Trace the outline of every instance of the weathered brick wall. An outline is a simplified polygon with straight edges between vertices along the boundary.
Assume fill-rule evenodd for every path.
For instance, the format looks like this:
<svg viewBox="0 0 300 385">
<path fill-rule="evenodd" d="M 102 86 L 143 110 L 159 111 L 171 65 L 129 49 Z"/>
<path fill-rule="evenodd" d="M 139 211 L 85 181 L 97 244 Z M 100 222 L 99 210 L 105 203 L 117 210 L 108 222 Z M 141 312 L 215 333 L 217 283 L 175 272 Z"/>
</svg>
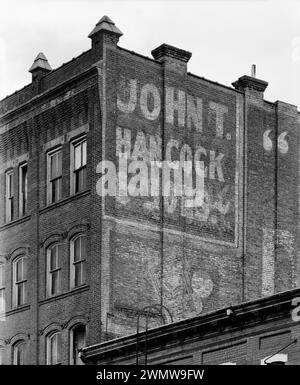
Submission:
<svg viewBox="0 0 300 385">
<path fill-rule="evenodd" d="M 254 92 L 243 93 L 187 73 L 185 63 L 168 58 L 163 64 L 114 46 L 114 40 L 103 39 L 104 46 L 96 52 L 89 51 L 43 78 L 39 87 L 45 94 L 16 113 L 12 111 L 0 119 L 0 255 L 7 255 L 26 244 L 29 261 L 29 306 L 19 312 L 10 310 L 11 258 L 6 261 L 6 291 L 8 311 L 6 322 L 0 323 L 1 335 L 10 349 L 17 334 L 28 335 L 31 361 L 45 363 L 45 337 L 52 327 L 63 331 L 64 363 L 68 362 L 68 342 L 70 329 L 78 319 L 88 326 L 87 341 L 89 345 L 104 339 L 135 332 L 137 314 L 145 306 L 162 303 L 170 310 L 175 321 L 226 306 L 291 288 L 299 284 L 300 266 L 297 251 L 299 236 L 297 231 L 299 170 L 298 151 L 299 114 L 293 107 L 280 102 L 273 104 L 263 101 L 262 95 Z M 186 159 L 197 151 L 199 160 L 204 161 L 204 204 L 199 208 L 186 208 L 181 198 L 161 199 L 161 186 L 157 197 L 99 197 L 97 190 L 101 173 L 96 170 L 101 160 L 118 161 L 118 151 L 127 149 L 129 158 L 140 160 L 164 160 L 167 152 L 173 160 Z M 5 170 L 11 166 L 17 171 L 18 161 L 28 159 L 29 197 L 29 216 L 10 225 L 4 223 Z M 70 197 L 70 141 L 82 126 L 88 126 L 87 191 L 74 198 Z M 73 293 L 69 293 L 69 246 L 71 237 L 78 231 L 88 234 L 87 286 Z M 46 207 L 46 151 L 58 142 L 63 147 L 63 177 L 62 202 Z M 45 297 L 45 249 L 54 239 L 63 243 L 62 295 L 50 300 Z M 29 96 L 23 91 L 0 103 L 2 113 L 17 106 Z M 151 314 L 150 326 L 157 326 L 161 321 L 155 314 Z M 89 74 L 78 76 L 92 64 L 96 64 Z M 277 146 L 277 138 L 281 135 L 281 145 Z M 47 95 L 47 89 L 58 86 Z M 143 316 L 141 327 L 146 327 Z"/>
</svg>

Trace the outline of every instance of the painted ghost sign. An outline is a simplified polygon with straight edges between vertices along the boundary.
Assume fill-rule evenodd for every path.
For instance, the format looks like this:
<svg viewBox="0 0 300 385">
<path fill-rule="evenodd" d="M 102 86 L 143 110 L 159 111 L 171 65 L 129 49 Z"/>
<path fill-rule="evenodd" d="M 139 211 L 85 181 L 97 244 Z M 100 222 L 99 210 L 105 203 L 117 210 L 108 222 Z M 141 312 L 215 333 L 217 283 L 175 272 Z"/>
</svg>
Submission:
<svg viewBox="0 0 300 385">
<path fill-rule="evenodd" d="M 106 137 L 106 146 L 111 160 L 115 161 L 116 169 L 110 172 L 106 166 L 97 167 L 97 172 L 102 175 L 97 186 L 98 192 L 110 183 L 112 175 L 117 181 L 110 185 L 106 193 L 106 210 L 124 218 L 137 218 L 152 222 L 159 223 L 163 216 L 164 225 L 171 229 L 188 231 L 202 237 L 231 243 L 235 242 L 236 204 L 236 194 L 237 136 L 238 132 L 236 99 L 232 94 L 209 96 L 206 91 L 192 85 L 189 92 L 171 85 L 161 86 L 154 81 L 144 81 L 136 78 L 120 76 L 117 94 L 117 115 L 115 121 L 114 134 L 110 131 Z"/>
</svg>

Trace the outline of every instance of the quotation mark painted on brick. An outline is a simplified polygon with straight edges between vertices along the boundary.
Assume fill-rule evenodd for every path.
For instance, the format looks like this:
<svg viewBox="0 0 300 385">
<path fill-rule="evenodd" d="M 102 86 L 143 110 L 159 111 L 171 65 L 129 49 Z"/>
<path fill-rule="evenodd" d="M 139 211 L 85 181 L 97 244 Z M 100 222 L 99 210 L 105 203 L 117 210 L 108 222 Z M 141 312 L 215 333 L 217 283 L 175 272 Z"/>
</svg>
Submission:
<svg viewBox="0 0 300 385">
<path fill-rule="evenodd" d="M 283 131 L 278 137 L 277 141 L 277 145 L 278 149 L 281 154 L 286 154 L 288 151 L 289 147 L 288 143 L 286 139 L 286 135 L 289 133 L 287 131 Z M 271 150 L 273 147 L 273 143 L 269 136 L 272 130 L 270 129 L 269 129 L 265 131 L 263 135 L 263 146 L 266 151 L 271 151 Z"/>
</svg>

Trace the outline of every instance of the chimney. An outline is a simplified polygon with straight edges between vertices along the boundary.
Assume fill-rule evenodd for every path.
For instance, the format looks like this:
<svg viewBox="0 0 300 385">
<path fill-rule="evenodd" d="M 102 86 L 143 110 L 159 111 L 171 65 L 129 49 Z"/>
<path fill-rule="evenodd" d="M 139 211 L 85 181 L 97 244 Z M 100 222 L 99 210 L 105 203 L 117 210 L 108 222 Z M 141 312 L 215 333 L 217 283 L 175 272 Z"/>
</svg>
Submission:
<svg viewBox="0 0 300 385">
<path fill-rule="evenodd" d="M 264 92 L 268 85 L 268 82 L 256 78 L 256 66 L 254 63 L 251 68 L 251 76 L 245 75 L 241 77 L 236 81 L 232 83 L 232 86 L 236 89 L 243 92 L 247 92 L 250 96 L 256 98 L 260 100 L 263 99 Z"/>
<path fill-rule="evenodd" d="M 32 82 L 39 82 L 41 78 L 49 72 L 53 70 L 52 69 L 45 55 L 41 52 L 40 52 L 35 59 L 32 65 L 29 70 L 30 73 L 32 73 Z"/>
<path fill-rule="evenodd" d="M 92 31 L 88 36 L 92 41 L 92 50 L 97 58 L 101 57 L 103 49 L 103 44 L 107 44 L 111 45 L 116 46 L 120 38 L 123 34 L 122 32 L 108 16 L 103 16 L 96 25 Z"/>
<path fill-rule="evenodd" d="M 167 44 L 163 44 L 151 51 L 151 53 L 154 59 L 164 64 L 169 69 L 183 74 L 187 74 L 187 64 L 192 55 L 192 53 L 175 47 Z"/>
</svg>

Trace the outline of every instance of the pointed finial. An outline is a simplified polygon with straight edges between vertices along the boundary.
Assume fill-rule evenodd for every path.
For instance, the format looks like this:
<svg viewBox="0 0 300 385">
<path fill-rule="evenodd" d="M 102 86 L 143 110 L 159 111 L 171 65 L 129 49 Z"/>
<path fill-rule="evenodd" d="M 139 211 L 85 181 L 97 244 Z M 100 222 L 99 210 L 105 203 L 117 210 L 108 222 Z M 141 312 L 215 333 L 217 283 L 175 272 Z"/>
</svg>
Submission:
<svg viewBox="0 0 300 385">
<path fill-rule="evenodd" d="M 119 37 L 123 35 L 122 31 L 117 27 L 116 26 L 114 22 L 107 16 L 103 16 L 96 25 L 92 31 L 88 36 L 90 38 L 91 38 L 97 33 L 101 31 L 105 31 L 116 35 Z"/>
<path fill-rule="evenodd" d="M 41 71 L 47 72 L 52 71 L 52 69 L 45 55 L 41 52 L 40 52 L 35 59 L 32 65 L 28 71 L 32 73 L 38 70 L 43 70 Z"/>
</svg>

